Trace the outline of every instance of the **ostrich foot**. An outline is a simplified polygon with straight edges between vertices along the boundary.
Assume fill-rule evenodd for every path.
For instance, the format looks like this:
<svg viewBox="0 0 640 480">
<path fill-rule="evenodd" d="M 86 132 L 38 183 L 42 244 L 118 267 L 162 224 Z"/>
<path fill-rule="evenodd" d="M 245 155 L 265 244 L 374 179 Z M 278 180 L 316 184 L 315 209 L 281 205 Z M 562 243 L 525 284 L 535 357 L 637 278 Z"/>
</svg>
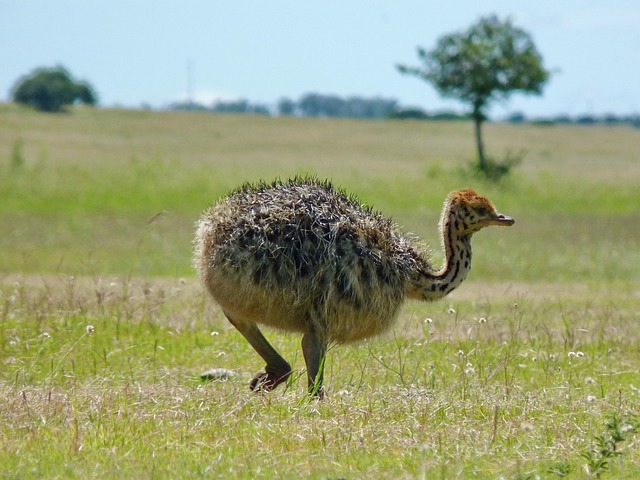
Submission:
<svg viewBox="0 0 640 480">
<path fill-rule="evenodd" d="M 250 383 L 250 389 L 255 392 L 269 392 L 275 388 L 280 384 L 287 381 L 293 371 L 289 370 L 288 371 L 272 372 L 265 371 L 257 374 L 255 376 Z"/>
</svg>

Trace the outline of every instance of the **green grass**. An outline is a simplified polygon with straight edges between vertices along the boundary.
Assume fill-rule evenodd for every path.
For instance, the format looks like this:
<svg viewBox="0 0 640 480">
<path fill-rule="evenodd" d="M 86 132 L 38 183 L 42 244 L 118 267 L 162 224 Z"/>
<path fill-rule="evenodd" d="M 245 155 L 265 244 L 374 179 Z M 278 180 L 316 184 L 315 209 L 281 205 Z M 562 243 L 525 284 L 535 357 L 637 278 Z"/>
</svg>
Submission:
<svg viewBox="0 0 640 480">
<path fill-rule="evenodd" d="M 82 281 L 64 278 L 45 280 L 37 287 L 22 280 L 2 289 L 1 388 L 6 402 L 0 410 L 2 472 L 15 477 L 127 477 L 158 478 L 182 476 L 261 478 L 300 476 L 312 478 L 435 477 L 521 478 L 536 473 L 550 479 L 549 470 L 561 465 L 572 470 L 576 478 L 585 478 L 585 455 L 605 428 L 604 421 L 613 413 L 630 422 L 638 421 L 637 303 L 621 294 L 585 300 L 530 298 L 516 292 L 483 300 L 451 300 L 430 307 L 411 303 L 393 335 L 354 347 L 334 347 L 330 352 L 327 375 L 329 396 L 322 402 L 307 399 L 298 339 L 270 333 L 299 373 L 288 387 L 264 396 L 249 393 L 248 381 L 260 364 L 255 354 L 190 282 Z M 610 468 L 617 478 L 634 478 L 640 460 L 634 439 L 620 445 L 621 454 Z M 231 368 L 237 375 L 227 382 L 202 383 L 197 374 L 209 367 Z"/>
<path fill-rule="evenodd" d="M 469 185 L 490 196 L 501 210 L 516 217 L 518 224 L 508 232 L 485 232 L 475 241 L 482 254 L 476 256 L 475 272 L 501 280 L 571 280 L 584 269 L 597 265 L 624 284 L 637 281 L 638 245 L 640 222 L 638 202 L 640 131 L 625 128 L 488 125 L 486 143 L 498 153 L 510 149 L 529 152 L 515 176 L 497 187 L 474 179 L 463 168 L 473 152 L 470 123 L 374 122 L 233 117 L 199 114 L 77 110 L 72 115 L 48 116 L 5 106 L 0 112 L 0 216 L 4 232 L 0 239 L 0 271 L 32 273 L 119 273 L 125 271 L 134 276 L 190 276 L 192 226 L 204 207 L 243 181 L 308 173 L 330 178 L 432 243 L 437 251 L 439 241 L 436 229 L 441 204 L 448 191 Z M 626 256 L 626 267 L 619 271 L 621 251 Z M 513 269 L 513 260 L 532 263 Z M 502 255 L 502 249 L 509 248 L 512 255 Z M 541 238 L 550 248 L 540 249 Z"/>
<path fill-rule="evenodd" d="M 525 161 L 508 180 L 496 186 L 474 179 L 464 167 L 473 152 L 471 124 L 256 118 L 198 114 L 79 109 L 68 115 L 46 115 L 0 105 L 0 396 L 0 476 L 8 478 L 493 478 L 635 478 L 640 465 L 637 431 L 639 412 L 640 206 L 638 202 L 640 131 L 627 128 L 486 125 L 487 148 L 498 157 L 508 151 L 526 151 Z M 474 238 L 474 265 L 468 281 L 444 301 L 429 305 L 410 302 L 402 313 L 396 329 L 387 336 L 356 345 L 332 347 L 327 362 L 327 397 L 322 403 L 307 399 L 300 339 L 268 330 L 267 335 L 294 365 L 293 381 L 269 395 L 250 394 L 247 383 L 263 364 L 198 286 L 190 267 L 192 227 L 204 207 L 243 181 L 302 173 L 328 177 L 438 247 L 436 224 L 447 191 L 469 185 L 490 197 L 501 211 L 517 218 L 513 228 L 484 230 Z M 213 367 L 231 369 L 236 375 L 226 382 L 202 382 L 198 374 Z"/>
</svg>

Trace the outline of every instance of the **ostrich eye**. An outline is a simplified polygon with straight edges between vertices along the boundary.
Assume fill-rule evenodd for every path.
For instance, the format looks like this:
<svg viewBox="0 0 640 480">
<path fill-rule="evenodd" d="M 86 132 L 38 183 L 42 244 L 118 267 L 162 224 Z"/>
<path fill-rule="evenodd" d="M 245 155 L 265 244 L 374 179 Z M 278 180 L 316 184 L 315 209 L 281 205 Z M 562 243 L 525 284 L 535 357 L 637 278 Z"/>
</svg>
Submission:
<svg viewBox="0 0 640 480">
<path fill-rule="evenodd" d="M 481 207 L 483 206 L 475 208 L 478 215 L 483 216 L 487 215 L 488 211 L 489 210 L 485 207 Z"/>
</svg>

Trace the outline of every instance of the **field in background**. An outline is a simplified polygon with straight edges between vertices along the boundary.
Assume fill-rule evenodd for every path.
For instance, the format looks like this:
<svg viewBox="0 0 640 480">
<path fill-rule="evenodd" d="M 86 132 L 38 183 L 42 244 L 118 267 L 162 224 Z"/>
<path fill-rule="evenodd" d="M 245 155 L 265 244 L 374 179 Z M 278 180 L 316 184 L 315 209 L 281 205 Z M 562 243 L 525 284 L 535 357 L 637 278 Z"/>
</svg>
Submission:
<svg viewBox="0 0 640 480">
<path fill-rule="evenodd" d="M 0 239 L 0 272 L 98 274 L 127 272 L 131 275 L 177 277 L 191 275 L 190 260 L 193 225 L 203 209 L 219 196 L 244 181 L 311 173 L 331 179 L 430 242 L 438 250 L 437 224 L 443 199 L 450 190 L 470 186 L 491 197 L 500 210 L 517 218 L 517 225 L 509 231 L 484 232 L 476 240 L 476 262 L 473 275 L 500 280 L 580 281 L 591 278 L 590 270 L 600 270 L 608 281 L 627 283 L 638 280 L 640 212 L 638 189 L 640 182 L 640 129 L 564 126 L 486 125 L 487 149 L 497 156 L 520 151 L 527 153 L 515 176 L 498 187 L 475 180 L 461 172 L 474 153 L 471 123 L 398 122 L 214 116 L 209 114 L 79 110 L 70 115 L 50 116 L 4 107 L 0 111 L 0 221 L 4 232 Z"/>
<path fill-rule="evenodd" d="M 78 109 L 71 114 L 51 116 L 0 105 L 0 394 L 8 400 L 0 407 L 0 474 L 9 478 L 48 477 L 110 477 L 373 478 L 591 478 L 634 478 L 640 464 L 637 429 L 639 418 L 640 219 L 640 130 L 620 127 L 486 125 L 486 148 L 495 156 L 525 151 L 524 163 L 499 186 L 473 179 L 464 168 L 474 151 L 471 124 L 213 116 L 208 114 Z M 266 396 L 248 394 L 247 382 L 262 365 L 256 355 L 204 297 L 190 267 L 192 228 L 201 211 L 213 200 L 243 181 L 310 173 L 330 179 L 429 241 L 440 256 L 436 226 L 444 197 L 450 190 L 470 186 L 489 196 L 501 211 L 517 218 L 513 228 L 484 230 L 474 238 L 474 265 L 468 281 L 447 300 L 432 305 L 408 304 L 396 330 L 387 336 L 353 347 L 333 347 L 328 360 L 328 398 L 319 404 L 305 399 L 299 338 L 268 332 L 301 374 L 288 387 Z M 202 383 L 197 374 L 211 367 L 230 368 L 236 376 L 225 382 Z"/>
</svg>

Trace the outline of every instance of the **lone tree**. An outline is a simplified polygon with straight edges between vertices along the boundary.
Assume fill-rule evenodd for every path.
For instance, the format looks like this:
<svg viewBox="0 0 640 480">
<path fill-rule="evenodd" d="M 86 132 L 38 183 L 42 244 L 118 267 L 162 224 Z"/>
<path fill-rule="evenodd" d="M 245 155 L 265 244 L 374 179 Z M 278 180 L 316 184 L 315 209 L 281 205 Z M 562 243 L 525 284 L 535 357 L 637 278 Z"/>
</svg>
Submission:
<svg viewBox="0 0 640 480">
<path fill-rule="evenodd" d="M 52 68 L 38 68 L 18 80 L 12 90 L 11 97 L 14 102 L 25 104 L 41 111 L 52 112 L 58 112 L 62 110 L 68 105 L 78 102 L 94 106 L 97 102 L 97 97 L 94 90 L 87 82 L 75 81 L 71 75 L 64 67 L 59 66 Z"/>
<path fill-rule="evenodd" d="M 431 52 L 418 46 L 418 55 L 423 65 L 419 67 L 397 65 L 398 70 L 404 74 L 413 75 L 433 84 L 440 94 L 446 97 L 455 98 L 471 106 L 471 116 L 474 120 L 479 169 L 486 174 L 490 169 L 485 155 L 482 137 L 482 124 L 486 117 L 486 109 L 492 100 L 506 100 L 513 92 L 540 95 L 551 73 L 542 66 L 542 58 L 535 46 L 531 36 L 523 30 L 514 26 L 510 20 L 501 21 L 496 15 L 481 19 L 464 32 L 450 34 L 442 37 Z"/>
</svg>

